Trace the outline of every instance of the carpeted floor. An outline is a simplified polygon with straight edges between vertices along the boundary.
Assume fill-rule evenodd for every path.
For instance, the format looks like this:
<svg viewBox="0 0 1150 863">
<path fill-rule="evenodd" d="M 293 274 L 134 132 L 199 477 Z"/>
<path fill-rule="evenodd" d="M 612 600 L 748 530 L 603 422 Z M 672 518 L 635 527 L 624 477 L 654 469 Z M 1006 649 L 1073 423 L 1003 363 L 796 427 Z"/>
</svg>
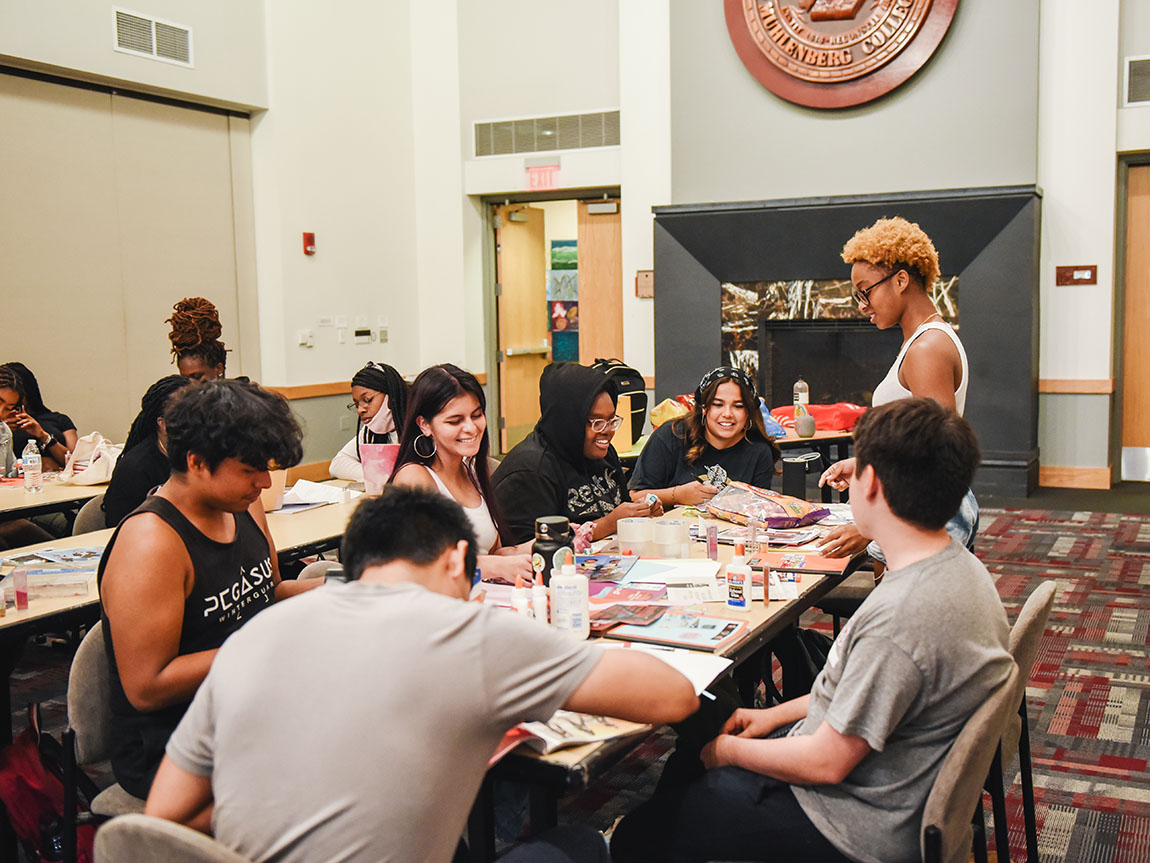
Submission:
<svg viewBox="0 0 1150 863">
<path fill-rule="evenodd" d="M 1028 689 L 1042 862 L 1136 863 L 1150 858 L 1150 516 L 1084 512 L 984 508 L 977 553 L 994 575 L 1011 622 L 1029 594 L 1044 578 L 1057 580 L 1055 606 Z M 560 820 L 585 822 L 603 830 L 648 794 L 673 743 L 673 733 L 666 731 L 652 736 L 590 790 L 563 801 Z M 57 731 L 63 724 L 63 701 L 70 650 L 30 644 L 12 684 L 14 705 L 37 699 L 45 705 L 46 726 Z M 1016 778 L 1008 799 L 1013 860 L 1025 859 L 1020 812 L 1021 794 Z M 804 625 L 830 629 L 828 620 L 812 611 L 804 619 Z M 25 718 L 17 713 L 14 726 L 21 728 Z"/>
</svg>

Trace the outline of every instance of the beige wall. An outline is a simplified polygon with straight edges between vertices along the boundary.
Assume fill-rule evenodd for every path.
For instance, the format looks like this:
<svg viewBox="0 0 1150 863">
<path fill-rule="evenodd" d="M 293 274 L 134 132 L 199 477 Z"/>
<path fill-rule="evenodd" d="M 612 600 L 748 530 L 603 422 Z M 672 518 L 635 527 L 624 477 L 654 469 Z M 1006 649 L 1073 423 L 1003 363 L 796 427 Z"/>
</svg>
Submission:
<svg viewBox="0 0 1150 863">
<path fill-rule="evenodd" d="M 97 0 L 9 0 L 0 6 L 0 63 L 42 70 L 108 83 L 125 83 L 135 90 L 177 96 L 228 107 L 261 107 L 267 104 L 264 29 L 264 3 L 253 0 L 143 0 L 120 6 L 128 11 L 180 25 L 192 29 L 193 68 L 114 51 L 113 8 L 119 3 Z"/>
</svg>

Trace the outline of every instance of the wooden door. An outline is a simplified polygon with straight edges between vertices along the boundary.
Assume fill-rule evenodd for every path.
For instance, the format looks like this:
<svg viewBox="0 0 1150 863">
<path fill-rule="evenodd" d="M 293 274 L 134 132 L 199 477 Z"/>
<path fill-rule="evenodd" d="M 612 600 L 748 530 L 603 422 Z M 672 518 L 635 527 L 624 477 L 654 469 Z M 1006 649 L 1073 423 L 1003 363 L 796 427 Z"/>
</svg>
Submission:
<svg viewBox="0 0 1150 863">
<path fill-rule="evenodd" d="M 546 259 L 543 210 L 519 204 L 494 206 L 495 219 L 498 341 L 501 424 L 501 451 L 506 452 L 530 433 L 539 416 L 539 378 L 543 368 L 550 362 L 551 349 L 546 298 Z"/>
<path fill-rule="evenodd" d="M 1123 360 L 1122 405 L 1122 479 L 1150 481 L 1150 342 L 1145 335 L 1146 326 L 1150 319 L 1150 165 L 1129 167 L 1127 181 L 1127 202 Z"/>
<path fill-rule="evenodd" d="M 588 213 L 589 202 L 580 201 L 578 207 L 579 356 L 582 363 L 589 366 L 596 358 L 623 358 L 621 218 L 619 199 L 590 202 L 590 204 L 614 204 L 614 212 Z"/>
</svg>

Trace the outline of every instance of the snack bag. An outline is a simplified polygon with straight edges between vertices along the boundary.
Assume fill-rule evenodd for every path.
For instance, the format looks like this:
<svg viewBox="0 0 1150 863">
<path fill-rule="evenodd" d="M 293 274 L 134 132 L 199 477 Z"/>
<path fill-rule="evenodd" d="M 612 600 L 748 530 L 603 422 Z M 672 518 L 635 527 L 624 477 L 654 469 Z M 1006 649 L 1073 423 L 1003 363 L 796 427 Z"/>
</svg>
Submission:
<svg viewBox="0 0 1150 863">
<path fill-rule="evenodd" d="M 732 481 L 708 502 L 698 507 L 713 517 L 738 524 L 745 525 L 753 521 L 768 528 L 792 528 L 811 524 L 829 516 L 830 512 L 826 507 L 773 491 L 759 488 L 737 481 Z"/>
</svg>

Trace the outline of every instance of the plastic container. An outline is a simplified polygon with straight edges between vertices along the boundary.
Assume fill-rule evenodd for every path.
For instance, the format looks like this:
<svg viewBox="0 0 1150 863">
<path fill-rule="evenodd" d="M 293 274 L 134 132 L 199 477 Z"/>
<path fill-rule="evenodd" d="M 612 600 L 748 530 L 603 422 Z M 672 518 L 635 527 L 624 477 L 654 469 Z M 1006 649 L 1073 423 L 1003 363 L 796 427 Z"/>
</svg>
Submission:
<svg viewBox="0 0 1150 863">
<path fill-rule="evenodd" d="M 585 639 L 590 635 L 589 613 L 589 583 L 587 578 L 577 573 L 576 568 L 573 564 L 562 566 L 561 571 L 552 575 L 550 586 L 551 604 L 551 625 L 559 630 L 567 632 L 579 639 Z"/>
<path fill-rule="evenodd" d="M 532 587 L 531 594 L 531 601 L 533 613 L 535 618 L 545 623 L 549 621 L 548 606 L 548 588 L 544 585 L 541 575 L 537 574 Z"/>
<path fill-rule="evenodd" d="M 15 607 L 17 611 L 23 611 L 28 609 L 29 605 L 28 582 L 27 573 L 25 568 L 21 567 L 16 569 L 12 574 L 15 599 Z"/>
<path fill-rule="evenodd" d="M 573 552 L 573 541 L 568 518 L 560 516 L 544 516 L 536 519 L 535 526 L 536 538 L 532 546 L 532 566 L 537 576 L 541 574 L 544 586 L 550 584 L 555 552 L 562 548 L 568 548 Z"/>
<path fill-rule="evenodd" d="M 652 520 L 645 517 L 620 518 L 617 524 L 617 530 L 620 548 L 624 552 L 629 552 L 637 556 L 641 556 L 648 553 L 653 538 Z"/>
<path fill-rule="evenodd" d="M 532 611 L 529 601 L 529 596 L 521 575 L 516 576 L 516 582 L 511 593 L 511 603 L 513 611 L 521 615 L 532 616 Z"/>
<path fill-rule="evenodd" d="M 745 564 L 745 549 L 742 543 L 736 543 L 735 553 L 726 569 L 726 575 L 728 594 L 727 605 L 730 610 L 743 612 L 751 610 L 751 597 L 752 577 L 750 567 Z"/>
<path fill-rule="evenodd" d="M 22 464 L 24 476 L 24 488 L 27 493 L 38 493 L 42 491 L 42 459 L 39 449 L 34 441 L 30 438 L 22 454 Z"/>
<path fill-rule="evenodd" d="M 805 405 L 809 404 L 809 386 L 800 375 L 793 387 L 793 403 L 796 405 Z"/>
</svg>

